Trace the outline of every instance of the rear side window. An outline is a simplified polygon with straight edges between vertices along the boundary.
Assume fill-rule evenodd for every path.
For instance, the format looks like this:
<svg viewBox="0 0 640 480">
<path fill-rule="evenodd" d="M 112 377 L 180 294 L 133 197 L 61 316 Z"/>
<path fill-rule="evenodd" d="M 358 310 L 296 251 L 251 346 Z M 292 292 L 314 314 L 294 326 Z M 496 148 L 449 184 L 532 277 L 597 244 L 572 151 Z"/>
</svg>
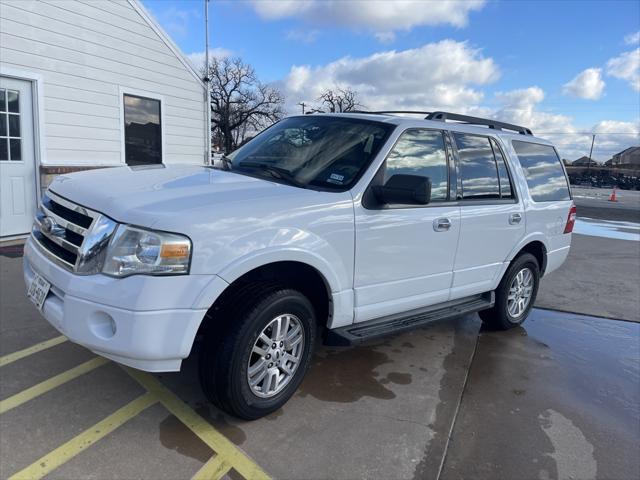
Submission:
<svg viewBox="0 0 640 480">
<path fill-rule="evenodd" d="M 491 137 L 490 141 L 493 148 L 494 153 L 498 170 L 500 188 L 500 192 L 501 198 L 505 199 L 514 198 L 513 192 L 505 160 L 501 150 L 495 140 Z"/>
<path fill-rule="evenodd" d="M 462 181 L 462 198 L 467 200 L 472 199 L 500 199 L 500 186 L 497 167 L 493 151 L 488 137 L 453 132 L 460 160 L 460 174 Z"/>
<path fill-rule="evenodd" d="M 448 167 L 443 135 L 441 131 L 412 129 L 403 133 L 387 157 L 384 183 L 392 176 L 398 174 L 407 174 L 428 177 L 432 182 L 431 195 L 431 201 L 442 201 L 447 200 L 448 190 Z"/>
<path fill-rule="evenodd" d="M 532 199 L 537 202 L 570 200 L 570 193 L 566 178 L 559 158 L 554 148 L 550 146 L 518 141 L 513 141 L 512 143 L 520 162 L 525 172 L 525 176 Z"/>
</svg>

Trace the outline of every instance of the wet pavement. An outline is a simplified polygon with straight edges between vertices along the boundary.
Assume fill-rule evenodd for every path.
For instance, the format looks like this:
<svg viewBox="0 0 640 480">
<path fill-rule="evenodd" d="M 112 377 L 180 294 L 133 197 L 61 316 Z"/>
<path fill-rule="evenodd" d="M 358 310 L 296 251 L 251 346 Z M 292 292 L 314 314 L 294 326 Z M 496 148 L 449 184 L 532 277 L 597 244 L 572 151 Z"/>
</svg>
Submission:
<svg viewBox="0 0 640 480">
<path fill-rule="evenodd" d="M 588 315 L 635 321 L 640 321 L 640 241 L 623 240 L 602 236 L 574 234 L 569 255 L 564 264 L 557 270 L 544 277 L 541 282 L 536 305 L 545 308 L 580 313 Z M 599 233 L 609 235 L 608 231 Z"/>
<path fill-rule="evenodd" d="M 534 479 L 558 478 L 591 479 L 597 478 L 640 479 L 640 328 L 640 324 L 629 322 L 616 322 L 590 317 L 540 310 L 536 310 L 523 326 L 508 332 L 481 331 L 476 352 L 443 469 L 442 479 L 480 478 L 509 479 L 519 478 Z"/>
<path fill-rule="evenodd" d="M 484 331 L 477 315 L 463 317 L 354 348 L 319 347 L 311 369 L 297 394 L 280 410 L 264 419 L 246 423 L 225 415 L 207 403 L 198 384 L 196 366 L 197 347 L 183 365 L 182 372 L 144 377 L 159 380 L 174 400 L 152 404 L 88 446 L 60 460 L 47 476 L 53 478 L 123 478 L 160 479 L 192 478 L 218 458 L 236 459 L 238 455 L 275 478 L 321 479 L 387 478 L 391 479 L 518 478 L 639 478 L 640 416 L 640 324 L 537 309 L 523 327 L 507 332 Z M 114 363 L 101 364 L 55 388 L 40 391 L 8 410 L 2 402 L 14 398 L 93 360 L 93 353 L 64 341 L 5 364 L 8 355 L 60 335 L 43 320 L 24 296 L 18 253 L 0 254 L 0 478 L 7 478 L 91 430 L 104 419 L 145 395 L 145 384 Z M 621 250 L 638 242 L 575 235 L 574 240 L 581 255 L 619 241 Z M 588 302 L 591 290 L 575 288 L 575 302 Z M 619 307 L 629 317 L 639 308 L 637 299 Z M 634 269 L 621 269 L 620 278 L 632 285 Z M 224 479 L 252 478 L 230 468 Z M 628 251 L 619 261 L 633 266 Z M 600 289 L 611 279 L 601 276 Z"/>
</svg>

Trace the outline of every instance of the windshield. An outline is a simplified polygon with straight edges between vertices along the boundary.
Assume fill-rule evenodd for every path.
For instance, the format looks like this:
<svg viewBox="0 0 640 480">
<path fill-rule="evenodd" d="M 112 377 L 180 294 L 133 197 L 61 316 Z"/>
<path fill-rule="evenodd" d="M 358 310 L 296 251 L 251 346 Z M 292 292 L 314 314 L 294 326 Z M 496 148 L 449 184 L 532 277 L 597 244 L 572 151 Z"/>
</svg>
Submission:
<svg viewBox="0 0 640 480">
<path fill-rule="evenodd" d="M 334 116 L 305 116 L 287 118 L 274 125 L 228 156 L 226 166 L 234 171 L 278 180 L 295 186 L 335 190 L 345 190 L 351 187 L 365 170 L 387 139 L 395 125 L 352 118 L 341 118 Z"/>
</svg>

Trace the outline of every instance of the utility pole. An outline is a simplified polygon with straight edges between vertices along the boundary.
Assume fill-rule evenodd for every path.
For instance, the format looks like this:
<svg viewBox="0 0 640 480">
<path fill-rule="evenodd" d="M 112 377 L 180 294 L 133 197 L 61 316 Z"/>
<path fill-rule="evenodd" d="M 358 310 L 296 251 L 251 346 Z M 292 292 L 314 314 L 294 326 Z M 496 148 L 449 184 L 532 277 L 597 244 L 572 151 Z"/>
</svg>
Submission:
<svg viewBox="0 0 640 480">
<path fill-rule="evenodd" d="M 588 174 L 590 177 L 590 168 L 592 160 L 592 154 L 595 140 L 596 136 L 594 133 L 592 136 L 592 140 L 589 157 L 588 166 Z"/>
<path fill-rule="evenodd" d="M 204 0 L 205 13 L 205 68 L 203 81 L 204 81 L 206 89 L 205 96 L 205 107 L 207 124 L 206 126 L 207 132 L 206 147 L 205 149 L 207 157 L 205 163 L 207 165 L 212 164 L 211 151 L 211 109 L 210 105 L 211 101 L 210 94 L 209 61 L 209 23 L 208 18 L 209 4 L 209 0 Z"/>
<path fill-rule="evenodd" d="M 306 106 L 305 102 L 301 102 L 297 104 L 300 105 L 302 109 L 302 113 L 304 116 L 305 112 L 305 108 Z"/>
</svg>

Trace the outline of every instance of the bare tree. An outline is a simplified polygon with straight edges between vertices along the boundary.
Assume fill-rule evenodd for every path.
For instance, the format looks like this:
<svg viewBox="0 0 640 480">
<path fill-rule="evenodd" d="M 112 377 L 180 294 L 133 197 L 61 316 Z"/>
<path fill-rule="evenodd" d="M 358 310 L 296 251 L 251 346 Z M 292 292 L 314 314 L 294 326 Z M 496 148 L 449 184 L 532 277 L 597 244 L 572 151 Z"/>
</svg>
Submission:
<svg viewBox="0 0 640 480">
<path fill-rule="evenodd" d="M 283 95 L 275 88 L 264 84 L 258 79 L 254 69 L 239 58 L 213 59 L 208 76 L 211 83 L 211 110 L 212 134 L 214 141 L 222 145 L 225 152 L 229 152 L 242 142 L 247 135 L 251 135 L 280 119 L 284 116 L 283 104 L 284 100 Z"/>
<path fill-rule="evenodd" d="M 358 93 L 348 87 L 345 89 L 342 88 L 330 89 L 321 94 L 318 99 L 321 103 L 322 107 L 327 108 L 331 112 L 350 112 L 364 107 L 358 100 Z"/>
</svg>

